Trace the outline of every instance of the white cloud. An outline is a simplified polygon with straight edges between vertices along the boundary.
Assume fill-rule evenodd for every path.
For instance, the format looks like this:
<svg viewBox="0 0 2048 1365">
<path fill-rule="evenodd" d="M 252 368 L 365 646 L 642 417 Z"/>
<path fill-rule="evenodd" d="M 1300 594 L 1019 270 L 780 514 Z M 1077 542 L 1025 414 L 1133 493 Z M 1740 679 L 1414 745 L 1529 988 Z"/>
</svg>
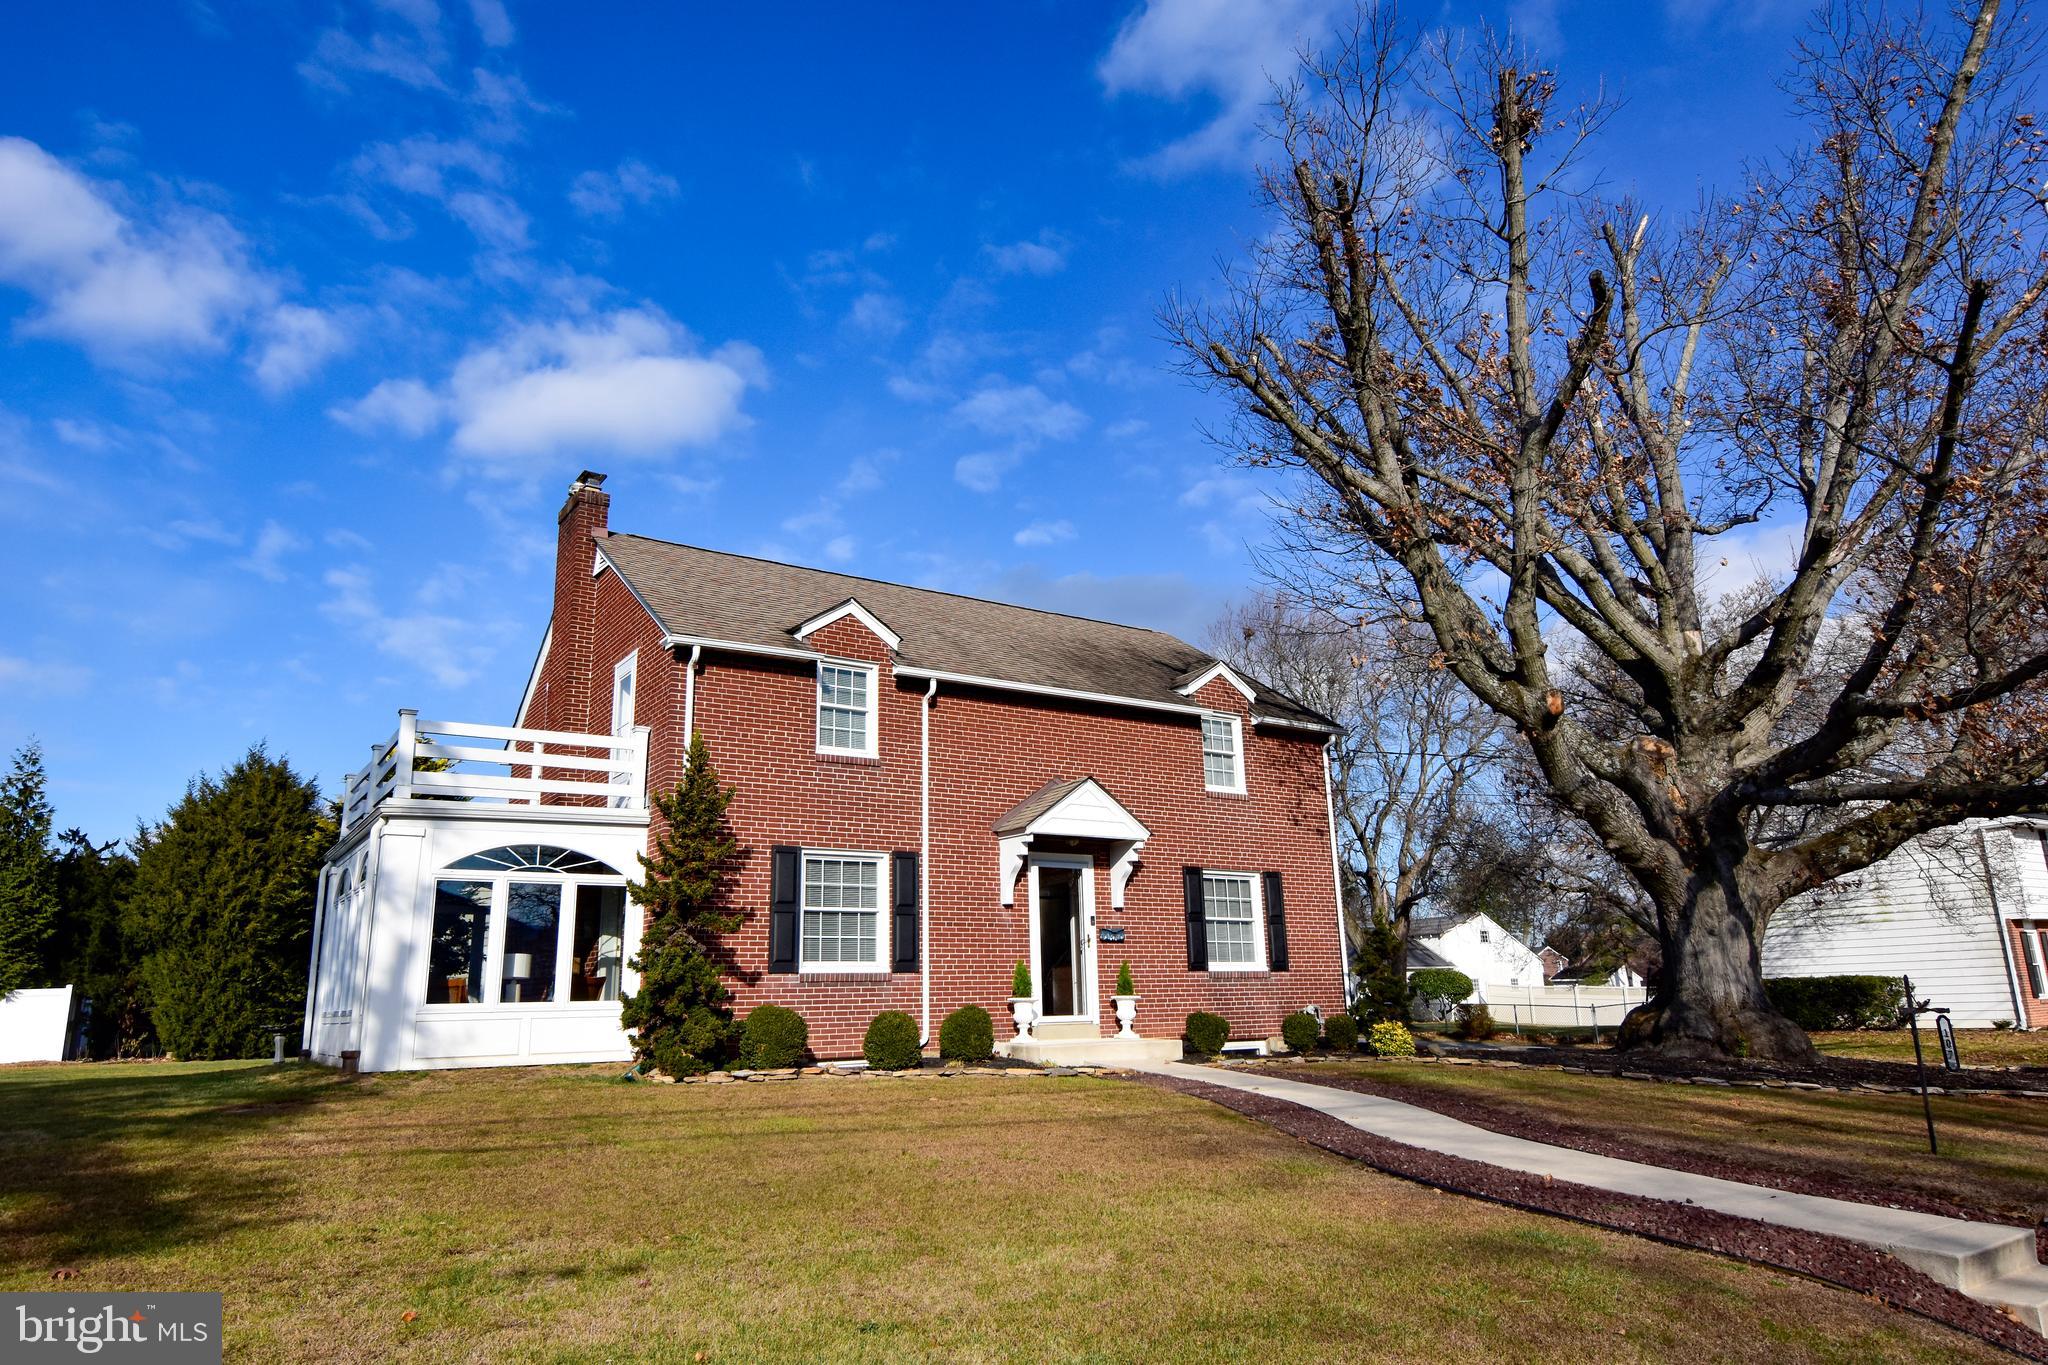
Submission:
<svg viewBox="0 0 2048 1365">
<path fill-rule="evenodd" d="M 475 622 L 429 610 L 388 613 L 376 599 L 371 574 L 359 564 L 330 569 L 323 578 L 332 595 L 320 606 L 324 615 L 352 629 L 381 653 L 421 670 L 444 687 L 462 687 L 481 675 L 495 651 L 480 635 Z"/>
<path fill-rule="evenodd" d="M 854 557 L 856 545 L 852 536 L 839 535 L 826 542 L 823 548 L 824 557 L 831 563 L 846 563 Z"/>
<path fill-rule="evenodd" d="M 1014 543 L 1021 547 L 1042 547 L 1074 539 L 1075 529 L 1070 521 L 1062 519 L 1055 521 L 1034 521 L 1018 531 L 1013 538 Z"/>
<path fill-rule="evenodd" d="M 661 457 L 686 446 L 707 444 L 747 422 L 740 405 L 747 387 L 765 384 L 765 370 L 758 351 L 743 343 L 730 343 L 707 355 L 697 353 L 688 333 L 652 308 L 619 311 L 587 319 L 520 327 L 494 344 L 474 349 L 454 368 L 447 397 L 456 423 L 453 445 L 459 452 L 489 462 L 549 457 L 565 449 L 632 457 Z"/>
<path fill-rule="evenodd" d="M 272 395 L 286 392 L 312 376 L 329 360 L 346 350 L 351 340 L 332 312 L 286 303 L 273 310 L 259 328 L 260 341 L 248 359 L 256 383 Z"/>
<path fill-rule="evenodd" d="M 238 566 L 272 582 L 283 582 L 287 576 L 281 562 L 285 555 L 307 548 L 305 539 L 273 518 L 265 522 L 258 535 L 251 554 L 238 562 Z"/>
<path fill-rule="evenodd" d="M 1296 71 L 1298 48 L 1329 33 L 1337 10 L 1350 8 L 1346 0 L 1273 0 L 1255 5 L 1236 0 L 1148 0 L 1144 7 L 1126 19 L 1098 67 L 1098 76 L 1110 95 L 1138 92 L 1182 101 L 1199 95 L 1217 108 L 1205 125 L 1155 151 L 1141 164 L 1155 173 L 1174 174 L 1216 163 L 1242 166 L 1250 155 L 1260 112 L 1272 96 L 1272 81 L 1288 79 Z"/>
<path fill-rule="evenodd" d="M 71 694 L 82 690 L 91 678 L 91 671 L 85 667 L 44 660 L 32 660 L 0 654 L 0 691 L 39 695 Z"/>
<path fill-rule="evenodd" d="M 499 184 L 505 179 L 507 169 L 503 157 L 468 138 L 443 138 L 423 134 L 400 141 L 367 144 L 353 159 L 349 168 L 359 177 L 422 196 L 444 201 L 451 194 L 451 174 L 487 184 Z"/>
<path fill-rule="evenodd" d="M 998 488 L 1004 475 L 1021 461 L 1022 453 L 1016 450 L 981 452 L 961 457 L 955 462 L 954 475 L 957 481 L 969 489 L 979 492 L 991 492 Z"/>
<path fill-rule="evenodd" d="M 1078 435 L 1087 425 L 1087 417 L 1070 403 L 1051 398 L 1035 385 L 1020 385 L 990 378 L 974 393 L 954 406 L 952 415 L 985 434 L 1036 440 L 1066 440 Z"/>
<path fill-rule="evenodd" d="M 1026 273 L 1039 276 L 1049 276 L 1063 270 L 1067 261 L 1068 243 L 1063 236 L 1048 229 L 1040 232 L 1036 239 L 1003 244 L 991 244 L 985 248 L 997 269 L 1005 273 Z"/>
<path fill-rule="evenodd" d="M 892 295 L 878 291 L 869 291 L 858 296 L 851 305 L 846 320 L 848 327 L 857 332 L 882 339 L 888 339 L 900 334 L 907 324 L 902 304 Z"/>
<path fill-rule="evenodd" d="M 113 436 L 109 429 L 94 421 L 57 418 L 52 420 L 52 429 L 61 441 L 76 448 L 97 452 L 107 449 L 113 442 Z"/>
<path fill-rule="evenodd" d="M 1105 436 L 1113 440 L 1128 440 L 1144 433 L 1148 428 L 1148 423 L 1144 419 L 1131 418 L 1118 421 L 1105 429 Z"/>
<path fill-rule="evenodd" d="M 21 323 L 23 331 L 65 338 L 114 355 L 154 348 L 218 350 L 230 323 L 274 297 L 275 285 L 251 263 L 243 237 L 221 216 L 176 203 L 166 208 L 155 225 L 140 225 L 115 206 L 107 192 L 24 138 L 0 138 L 0 280 L 19 286 L 36 298 L 41 308 Z"/>
<path fill-rule="evenodd" d="M 489 47 L 505 47 L 512 44 L 517 35 L 503 0 L 469 0 L 470 10 L 482 41 Z"/>
<path fill-rule="evenodd" d="M 329 416 L 348 429 L 364 435 L 389 430 L 410 438 L 422 437 L 440 423 L 445 407 L 443 400 L 421 381 L 409 378 L 382 381 L 355 403 L 329 408 Z"/>
<path fill-rule="evenodd" d="M 521 250 L 528 246 L 530 220 L 514 201 L 504 194 L 472 190 L 454 193 L 446 200 L 449 211 L 467 226 L 482 243 L 504 250 Z"/>
<path fill-rule="evenodd" d="M 443 72 L 448 55 L 441 29 L 439 7 L 431 0 L 377 0 L 369 32 L 360 36 L 338 26 L 321 31 L 309 56 L 297 66 L 299 73 L 309 84 L 337 93 L 347 93 L 355 75 L 377 76 L 417 90 L 446 90 Z"/>
<path fill-rule="evenodd" d="M 569 202 L 576 212 L 590 218 L 617 219 L 631 206 L 645 207 L 677 197 L 681 191 L 677 180 L 639 160 L 627 158 L 611 171 L 593 170 L 578 174 L 568 193 Z"/>
</svg>

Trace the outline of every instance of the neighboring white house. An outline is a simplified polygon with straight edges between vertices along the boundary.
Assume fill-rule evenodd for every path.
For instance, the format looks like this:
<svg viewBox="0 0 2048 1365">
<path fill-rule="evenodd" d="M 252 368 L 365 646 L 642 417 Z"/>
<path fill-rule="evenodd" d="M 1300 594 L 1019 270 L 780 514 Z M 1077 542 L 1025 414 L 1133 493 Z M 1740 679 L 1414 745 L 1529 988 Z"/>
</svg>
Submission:
<svg viewBox="0 0 2048 1365">
<path fill-rule="evenodd" d="M 1990 1027 L 2002 1021 L 2030 1028 L 2048 1024 L 2048 821 L 2017 818 L 1973 821 L 1923 836 L 1872 867 L 1789 902 L 1770 919 L 1761 949 L 1766 978 L 1844 974 L 1911 975 L 1916 996 L 1948 1010 L 1959 1027 Z"/>
<path fill-rule="evenodd" d="M 1428 967 L 1452 967 L 1470 977 L 1477 987 L 1477 998 L 1484 1000 L 1488 986 L 1518 988 L 1544 985 L 1546 974 L 1540 957 L 1483 911 L 1454 915 L 1418 917 L 1412 923 L 1409 943 L 1408 970 L 1412 972 Z"/>
</svg>

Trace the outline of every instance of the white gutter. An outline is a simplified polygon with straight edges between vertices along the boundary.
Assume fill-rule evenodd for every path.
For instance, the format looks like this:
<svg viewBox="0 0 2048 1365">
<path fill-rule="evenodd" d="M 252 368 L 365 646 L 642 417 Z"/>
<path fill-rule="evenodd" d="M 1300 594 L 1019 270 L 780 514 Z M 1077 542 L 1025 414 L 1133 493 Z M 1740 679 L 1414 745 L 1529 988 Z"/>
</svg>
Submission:
<svg viewBox="0 0 2048 1365">
<path fill-rule="evenodd" d="M 930 717 L 939 684 L 937 678 L 931 678 L 921 708 L 921 840 L 919 874 L 921 1037 L 920 1046 L 928 1045 L 931 1037 L 931 965 L 932 945 L 930 933 L 930 820 L 931 800 L 930 771 Z"/>
<path fill-rule="evenodd" d="M 702 645 L 692 645 L 686 665 L 685 708 L 683 745 L 685 757 L 695 737 L 694 719 L 695 679 L 702 650 Z"/>
<path fill-rule="evenodd" d="M 914 677 L 968 686 L 1027 693 L 1072 700 L 1159 711 L 1197 717 L 1209 713 L 1207 708 L 1160 702 L 1147 699 L 1085 691 L 928 669 L 912 665 L 899 665 L 895 670 L 898 677 Z"/>
<path fill-rule="evenodd" d="M 815 662 L 827 656 L 816 650 L 777 647 L 669 633 L 664 635 L 662 643 L 665 648 L 677 648 L 686 646 L 706 648 L 728 652 L 794 659 Z"/>
<path fill-rule="evenodd" d="M 1352 1003 L 1352 981 L 1349 962 L 1348 934 L 1345 917 L 1343 888 L 1331 772 L 1335 740 L 1334 735 L 1323 747 L 1323 771 L 1326 799 L 1326 813 L 1330 842 L 1333 894 L 1335 899 L 1340 959 L 1342 989 L 1347 1007 Z"/>
<path fill-rule="evenodd" d="M 1978 834 L 1980 854 L 1986 873 L 1987 897 L 1990 903 L 1994 927 L 2006 973 L 2007 982 L 2015 1012 L 2014 1027 L 2018 1030 L 2027 1030 L 2028 1020 L 2017 963 L 2012 953 L 2011 940 L 1997 899 L 1996 878 L 1993 871 L 1985 829 L 1980 827 Z"/>
</svg>

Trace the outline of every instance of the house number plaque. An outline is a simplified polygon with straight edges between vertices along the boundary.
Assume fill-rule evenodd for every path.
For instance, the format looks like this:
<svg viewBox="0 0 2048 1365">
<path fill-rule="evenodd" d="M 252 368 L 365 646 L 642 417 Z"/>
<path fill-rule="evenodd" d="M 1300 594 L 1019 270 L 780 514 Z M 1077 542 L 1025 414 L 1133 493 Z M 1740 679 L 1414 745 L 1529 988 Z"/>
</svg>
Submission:
<svg viewBox="0 0 2048 1365">
<path fill-rule="evenodd" d="M 1125 927 L 1106 927 L 1099 928 L 1099 938 L 1102 943 L 1125 943 Z"/>
</svg>

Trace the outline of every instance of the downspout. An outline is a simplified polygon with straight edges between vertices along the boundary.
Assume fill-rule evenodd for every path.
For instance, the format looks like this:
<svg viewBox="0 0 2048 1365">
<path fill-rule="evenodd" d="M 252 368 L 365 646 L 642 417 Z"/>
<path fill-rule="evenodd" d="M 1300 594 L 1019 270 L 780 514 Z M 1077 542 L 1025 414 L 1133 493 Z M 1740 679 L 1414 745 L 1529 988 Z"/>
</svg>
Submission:
<svg viewBox="0 0 2048 1365">
<path fill-rule="evenodd" d="M 1323 746 L 1323 771 L 1326 799 L 1326 816 L 1330 841 L 1331 862 L 1340 955 L 1341 988 L 1347 1008 L 1352 1002 L 1352 980 L 1350 968 L 1348 936 L 1345 914 L 1334 804 L 1332 776 L 1335 740 L 1334 735 Z"/>
<path fill-rule="evenodd" d="M 931 678 L 921 708 L 921 825 L 919 867 L 919 917 L 921 1020 L 921 1047 L 929 1044 L 931 1037 L 931 967 L 932 945 L 930 934 L 930 717 L 938 686 L 938 679 Z"/>
<path fill-rule="evenodd" d="M 2014 1026 L 2016 1030 L 2025 1030 L 2028 1026 L 2027 1013 L 2023 999 L 2017 964 L 2012 953 L 2011 938 L 1998 904 L 1995 876 L 1993 872 L 1985 829 L 1978 829 L 1979 853 L 1986 872 L 1987 897 L 1990 902 L 1994 927 L 2006 973 L 2007 983 L 2014 1009 Z"/>
<path fill-rule="evenodd" d="M 694 725 L 694 705 L 695 679 L 702 650 L 701 644 L 693 644 L 686 665 L 685 704 L 683 747 L 685 757 L 695 736 Z"/>
</svg>

